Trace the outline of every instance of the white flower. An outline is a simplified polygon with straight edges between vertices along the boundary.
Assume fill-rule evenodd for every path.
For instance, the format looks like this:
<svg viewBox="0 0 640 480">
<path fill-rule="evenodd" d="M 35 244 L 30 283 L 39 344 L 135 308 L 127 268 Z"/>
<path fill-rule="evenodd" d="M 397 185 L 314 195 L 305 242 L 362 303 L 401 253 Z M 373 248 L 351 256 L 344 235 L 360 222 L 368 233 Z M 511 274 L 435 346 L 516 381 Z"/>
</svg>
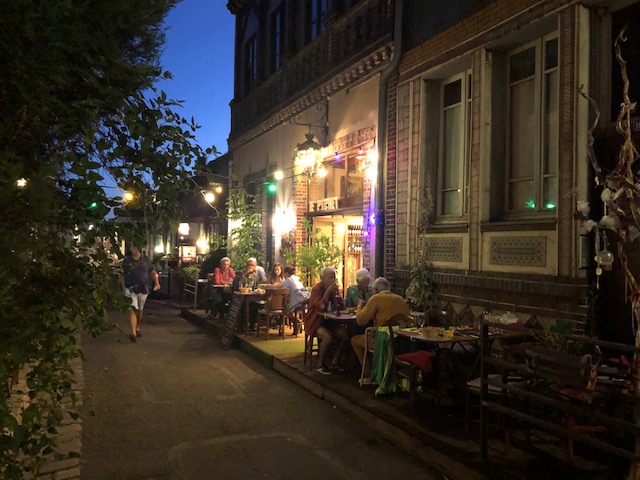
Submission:
<svg viewBox="0 0 640 480">
<path fill-rule="evenodd" d="M 593 220 L 588 220 L 585 224 L 584 226 L 587 231 L 589 232 L 593 230 L 593 229 L 597 227 L 597 223 Z"/>
<path fill-rule="evenodd" d="M 601 198 L 603 202 L 611 201 L 613 196 L 613 195 L 612 191 L 608 188 L 606 188 L 602 191 L 601 196 Z"/>
<path fill-rule="evenodd" d="M 599 223 L 599 225 L 603 228 L 614 230 L 616 226 L 616 219 L 613 217 L 606 215 L 604 216 L 603 216 Z"/>
<path fill-rule="evenodd" d="M 579 212 L 585 216 L 587 216 L 590 212 L 590 207 L 589 202 L 585 201 L 578 200 L 576 203 L 576 207 Z"/>
</svg>

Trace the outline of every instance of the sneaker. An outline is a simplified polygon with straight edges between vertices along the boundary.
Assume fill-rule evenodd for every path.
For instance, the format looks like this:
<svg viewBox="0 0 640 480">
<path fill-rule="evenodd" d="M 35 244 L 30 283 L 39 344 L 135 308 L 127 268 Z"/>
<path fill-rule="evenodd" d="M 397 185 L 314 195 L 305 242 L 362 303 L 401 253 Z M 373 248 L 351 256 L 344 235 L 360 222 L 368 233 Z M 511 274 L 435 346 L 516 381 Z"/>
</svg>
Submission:
<svg viewBox="0 0 640 480">
<path fill-rule="evenodd" d="M 320 365 L 316 370 L 317 372 L 322 374 L 324 375 L 328 375 L 332 374 L 332 371 L 324 365 Z"/>
<path fill-rule="evenodd" d="M 334 371 L 342 372 L 346 372 L 347 370 L 346 368 L 340 365 L 331 365 L 331 369 Z"/>
</svg>

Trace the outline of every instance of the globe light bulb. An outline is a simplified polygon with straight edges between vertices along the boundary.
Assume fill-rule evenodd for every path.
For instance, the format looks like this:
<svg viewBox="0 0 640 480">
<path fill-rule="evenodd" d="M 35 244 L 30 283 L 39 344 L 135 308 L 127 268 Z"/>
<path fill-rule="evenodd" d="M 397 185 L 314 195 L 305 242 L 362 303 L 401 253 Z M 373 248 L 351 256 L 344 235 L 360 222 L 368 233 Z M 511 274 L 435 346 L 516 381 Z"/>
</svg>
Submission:
<svg viewBox="0 0 640 480">
<path fill-rule="evenodd" d="M 602 265 L 607 266 L 612 264 L 614 260 L 614 256 L 613 253 L 607 250 L 603 250 L 598 253 L 597 257 L 598 263 Z"/>
</svg>

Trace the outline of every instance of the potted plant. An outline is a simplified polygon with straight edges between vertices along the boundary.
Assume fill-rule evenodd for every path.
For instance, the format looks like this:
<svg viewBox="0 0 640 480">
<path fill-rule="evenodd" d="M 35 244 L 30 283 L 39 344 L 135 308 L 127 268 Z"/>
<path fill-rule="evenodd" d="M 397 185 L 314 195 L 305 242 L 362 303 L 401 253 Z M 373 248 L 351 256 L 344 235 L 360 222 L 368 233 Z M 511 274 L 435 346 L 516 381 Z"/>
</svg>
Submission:
<svg viewBox="0 0 640 480">
<path fill-rule="evenodd" d="M 328 266 L 337 267 L 343 259 L 343 251 L 337 246 L 333 244 L 330 238 L 319 229 L 311 230 L 311 222 L 305 221 L 304 226 L 308 232 L 308 243 L 299 247 L 295 256 L 296 265 L 305 279 L 307 285 L 311 285 L 317 282 L 320 277 L 320 273 L 323 268 Z"/>
<path fill-rule="evenodd" d="M 411 269 L 409 277 L 409 284 L 405 292 L 405 297 L 416 310 L 422 311 L 426 311 L 437 305 L 437 297 L 434 290 L 430 266 L 423 251 L 420 256 L 416 265 Z"/>
</svg>

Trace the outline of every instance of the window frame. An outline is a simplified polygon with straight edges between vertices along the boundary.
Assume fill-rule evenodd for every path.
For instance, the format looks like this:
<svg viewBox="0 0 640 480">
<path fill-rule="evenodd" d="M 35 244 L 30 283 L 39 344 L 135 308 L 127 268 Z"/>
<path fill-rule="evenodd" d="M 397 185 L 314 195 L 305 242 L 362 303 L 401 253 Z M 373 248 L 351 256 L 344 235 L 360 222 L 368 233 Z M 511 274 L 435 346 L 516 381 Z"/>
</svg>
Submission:
<svg viewBox="0 0 640 480">
<path fill-rule="evenodd" d="M 322 33 L 326 30 L 324 23 L 324 18 L 328 10 L 328 0 L 307 0 L 306 22 L 307 32 L 307 43 L 313 41 Z"/>
<path fill-rule="evenodd" d="M 272 11 L 270 17 L 271 39 L 271 49 L 270 64 L 271 72 L 274 73 L 281 69 L 283 65 L 283 61 L 282 61 L 285 48 L 286 29 L 284 4 L 281 3 Z"/>
<path fill-rule="evenodd" d="M 504 86 L 506 90 L 506 102 L 504 106 L 505 129 L 504 150 L 504 207 L 503 215 L 508 219 L 514 219 L 526 217 L 555 217 L 557 206 L 558 193 L 557 189 L 558 171 L 558 165 L 555 166 L 555 173 L 544 172 L 546 148 L 549 143 L 549 138 L 547 132 L 548 122 L 547 118 L 548 92 L 546 86 L 548 75 L 557 71 L 558 78 L 560 73 L 559 54 L 555 66 L 547 68 L 545 64 L 548 42 L 555 40 L 559 51 L 559 33 L 555 31 L 527 42 L 505 53 L 506 64 Z M 513 157 L 513 132 L 512 125 L 513 105 L 512 101 L 513 93 L 513 87 L 531 80 L 531 76 L 511 82 L 511 65 L 513 56 L 535 47 L 535 70 L 533 75 L 535 99 L 534 110 L 534 122 L 533 169 L 530 177 L 513 178 L 511 172 L 514 166 Z M 533 207 L 525 207 L 517 208 L 511 204 L 512 186 L 518 182 L 525 181 L 529 178 L 533 181 L 532 193 Z M 544 185 L 545 179 L 556 178 L 556 190 L 555 194 L 556 204 L 551 208 L 545 208 L 543 202 L 545 195 Z M 559 102 L 559 85 L 557 85 L 556 98 Z M 555 142 L 560 142 L 558 137 Z"/>
<path fill-rule="evenodd" d="M 469 192 L 472 127 L 472 70 L 468 68 L 441 80 L 439 84 L 438 129 L 437 175 L 436 188 L 436 219 L 441 221 L 450 220 L 459 220 L 467 217 L 469 209 Z M 444 186 L 445 164 L 445 111 L 451 109 L 454 105 L 445 106 L 445 87 L 457 81 L 461 81 L 460 102 L 456 104 L 460 106 L 462 127 L 458 133 L 459 141 L 462 146 L 458 159 L 458 189 L 462 194 L 456 213 L 450 214 L 445 214 L 445 190 Z"/>
<path fill-rule="evenodd" d="M 244 60 L 245 88 L 247 93 L 253 90 L 258 77 L 258 69 L 257 65 L 258 59 L 257 38 L 257 34 L 252 34 L 247 40 L 244 45 Z"/>
</svg>

